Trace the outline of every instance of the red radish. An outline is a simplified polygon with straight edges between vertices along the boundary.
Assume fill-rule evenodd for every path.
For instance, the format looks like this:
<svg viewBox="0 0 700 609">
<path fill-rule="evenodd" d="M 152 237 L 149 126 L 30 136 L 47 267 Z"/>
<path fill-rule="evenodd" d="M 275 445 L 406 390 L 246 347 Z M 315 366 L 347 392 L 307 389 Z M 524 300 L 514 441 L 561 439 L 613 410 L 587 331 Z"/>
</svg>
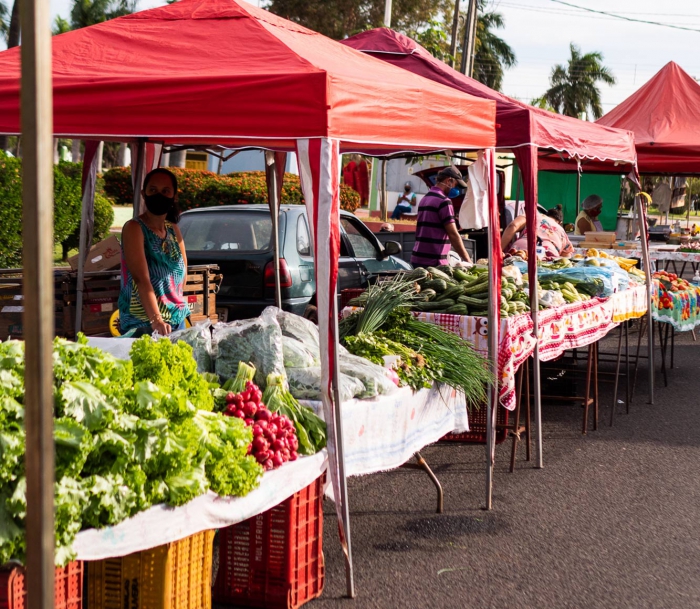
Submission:
<svg viewBox="0 0 700 609">
<path fill-rule="evenodd" d="M 245 422 L 248 427 L 253 426 L 254 422 L 255 423 L 254 419 L 250 418 L 245 418 Z"/>
<path fill-rule="evenodd" d="M 294 450 L 292 450 L 290 454 L 290 461 L 296 461 L 298 457 L 298 453 Z"/>
<path fill-rule="evenodd" d="M 277 425 L 273 422 L 271 422 L 268 427 L 268 429 L 271 433 L 276 435 L 278 433 L 279 429 Z"/>
<path fill-rule="evenodd" d="M 290 436 L 287 441 L 288 445 L 292 452 L 293 451 L 297 451 L 298 449 L 298 438 L 295 436 Z"/>
<path fill-rule="evenodd" d="M 255 418 L 259 421 L 263 420 L 269 422 L 272 418 L 272 414 L 269 410 L 261 408 L 257 410 Z"/>
<path fill-rule="evenodd" d="M 245 415 L 244 411 L 239 409 L 240 410 L 236 410 L 235 415 L 237 417 L 241 419 L 245 419 Z"/>
<path fill-rule="evenodd" d="M 273 459 L 267 459 L 262 465 L 266 471 L 269 471 L 275 468 Z"/>
<path fill-rule="evenodd" d="M 269 443 L 261 436 L 257 436 L 254 440 L 252 444 L 253 447 L 257 453 L 263 452 L 269 450 Z"/>
<path fill-rule="evenodd" d="M 275 467 L 279 467 L 283 465 L 284 464 L 284 460 L 282 454 L 279 452 L 275 452 L 275 453 L 272 459 L 273 463 Z"/>
<path fill-rule="evenodd" d="M 233 405 L 229 404 L 226 408 L 225 410 L 225 414 L 228 416 L 232 416 L 235 414 L 236 410 Z"/>
<path fill-rule="evenodd" d="M 265 438 L 272 444 L 276 439 L 276 435 L 271 432 L 268 427 L 263 433 Z"/>
<path fill-rule="evenodd" d="M 239 394 L 244 402 L 249 401 L 250 397 L 250 391 L 247 390 Z"/>
<path fill-rule="evenodd" d="M 267 460 L 268 456 L 268 451 L 263 451 L 255 454 L 255 458 L 258 462 L 258 463 L 262 464 Z"/>
<path fill-rule="evenodd" d="M 276 452 L 279 451 L 283 450 L 285 448 L 286 442 L 278 438 L 271 445 L 271 449 Z"/>
<path fill-rule="evenodd" d="M 226 396 L 226 402 L 230 403 L 234 401 L 236 393 L 235 395 L 233 392 L 229 392 Z"/>
<path fill-rule="evenodd" d="M 269 424 L 267 420 L 261 419 L 263 420 L 257 419 L 256 421 L 256 425 L 258 425 L 263 431 L 264 432 L 267 428 Z"/>
<path fill-rule="evenodd" d="M 291 453 L 289 449 L 285 448 L 282 452 L 285 462 L 290 460 L 290 457 Z"/>
<path fill-rule="evenodd" d="M 262 436 L 263 432 L 263 431 L 262 427 L 258 424 L 256 422 L 253 426 L 253 433 L 254 437 L 258 437 Z"/>
<path fill-rule="evenodd" d="M 253 451 L 253 445 L 251 444 L 249 444 L 247 448 L 247 455 L 251 455 Z"/>
<path fill-rule="evenodd" d="M 277 433 L 277 437 L 281 439 L 285 439 L 288 438 L 289 434 L 288 430 L 285 428 L 280 428 Z"/>
<path fill-rule="evenodd" d="M 252 401 L 247 401 L 249 402 L 245 402 L 242 409 L 246 414 L 247 417 L 254 417 L 258 409 L 257 405 Z"/>
</svg>

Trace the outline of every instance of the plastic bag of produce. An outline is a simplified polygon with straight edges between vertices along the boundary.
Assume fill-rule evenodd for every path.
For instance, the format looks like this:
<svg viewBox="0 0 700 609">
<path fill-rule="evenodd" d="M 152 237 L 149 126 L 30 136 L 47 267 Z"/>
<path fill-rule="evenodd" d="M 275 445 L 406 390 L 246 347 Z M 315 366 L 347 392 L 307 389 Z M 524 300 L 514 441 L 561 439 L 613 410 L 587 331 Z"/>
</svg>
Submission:
<svg viewBox="0 0 700 609">
<path fill-rule="evenodd" d="M 275 307 L 269 307 L 264 311 L 269 311 L 275 315 L 284 336 L 292 338 L 302 343 L 312 354 L 317 361 L 319 358 L 319 334 L 317 326 L 312 322 L 298 315 L 283 311 Z"/>
<path fill-rule="evenodd" d="M 502 276 L 506 278 L 512 278 L 515 282 L 516 286 L 523 286 L 523 278 L 522 273 L 518 267 L 514 265 L 508 265 L 502 267 Z"/>
<path fill-rule="evenodd" d="M 284 363 L 285 368 L 306 368 L 314 366 L 318 366 L 320 362 L 318 357 L 314 357 L 314 354 L 300 341 L 284 335 L 282 338 L 283 345 Z"/>
<path fill-rule="evenodd" d="M 320 389 L 321 379 L 321 368 L 316 366 L 305 368 L 291 368 L 287 369 L 287 375 L 290 392 L 297 400 L 321 400 L 321 393 Z M 357 379 L 340 372 L 340 387 L 341 401 L 347 401 L 365 392 L 364 384 Z"/>
<path fill-rule="evenodd" d="M 198 372 L 203 373 L 208 373 L 213 372 L 211 324 L 210 320 L 204 320 L 191 327 L 171 333 L 168 337 L 174 344 L 181 340 L 192 347 L 194 359 L 197 363 Z M 158 339 L 155 335 L 153 339 Z"/>
<path fill-rule="evenodd" d="M 353 355 L 346 351 L 344 354 L 341 350 L 339 357 L 340 365 L 340 371 L 346 375 L 351 376 L 362 382 L 364 388 L 364 392 L 356 397 L 364 399 L 393 393 L 397 389 L 396 386 L 387 376 L 384 368 L 373 363 L 361 357 Z"/>
<path fill-rule="evenodd" d="M 251 363 L 256 369 L 254 382 L 261 388 L 265 387 L 267 375 L 273 373 L 285 376 L 282 334 L 280 326 L 273 312 L 268 307 L 259 318 L 216 324 L 213 331 L 213 340 L 214 370 L 223 381 L 236 377 L 239 362 Z"/>
</svg>

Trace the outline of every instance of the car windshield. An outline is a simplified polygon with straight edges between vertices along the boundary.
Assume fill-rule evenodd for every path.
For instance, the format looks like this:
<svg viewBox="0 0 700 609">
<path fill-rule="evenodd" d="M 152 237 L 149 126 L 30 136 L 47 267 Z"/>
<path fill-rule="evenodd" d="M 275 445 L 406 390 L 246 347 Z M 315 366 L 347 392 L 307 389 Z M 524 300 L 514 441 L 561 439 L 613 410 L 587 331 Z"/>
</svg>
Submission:
<svg viewBox="0 0 700 609">
<path fill-rule="evenodd" d="M 227 211 L 221 211 L 201 212 L 189 214 L 183 214 L 179 225 L 182 233 L 187 251 L 266 251 L 271 249 L 272 225 L 270 214 L 266 211 L 241 210 Z M 280 214 L 281 233 L 284 214 Z"/>
</svg>

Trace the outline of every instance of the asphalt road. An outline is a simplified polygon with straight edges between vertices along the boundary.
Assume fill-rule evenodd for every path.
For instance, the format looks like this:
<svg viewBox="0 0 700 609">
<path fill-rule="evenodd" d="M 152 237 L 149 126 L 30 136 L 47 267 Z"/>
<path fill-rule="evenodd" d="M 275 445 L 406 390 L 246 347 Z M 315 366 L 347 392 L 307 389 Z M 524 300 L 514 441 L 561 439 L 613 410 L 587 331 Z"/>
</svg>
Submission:
<svg viewBox="0 0 700 609">
<path fill-rule="evenodd" d="M 445 513 L 435 514 L 435 493 L 429 479 L 419 471 L 401 470 L 349 480 L 356 600 L 346 600 L 344 568 L 332 502 L 324 503 L 326 582 L 323 596 L 308 605 L 311 609 L 412 608 L 580 608 L 686 609 L 700 606 L 700 345 L 686 335 L 676 340 L 676 369 L 669 372 L 669 388 L 657 381 L 655 405 L 647 404 L 647 367 L 640 363 L 638 388 L 628 416 L 621 404 L 614 428 L 608 425 L 612 387 L 601 382 L 601 427 L 583 437 L 580 432 L 582 409 L 577 405 L 548 404 L 543 407 L 545 469 L 536 471 L 520 452 L 515 474 L 508 473 L 511 442 L 498 446 L 493 511 L 484 512 L 484 450 L 481 446 L 439 444 L 422 451 L 445 488 Z"/>
</svg>

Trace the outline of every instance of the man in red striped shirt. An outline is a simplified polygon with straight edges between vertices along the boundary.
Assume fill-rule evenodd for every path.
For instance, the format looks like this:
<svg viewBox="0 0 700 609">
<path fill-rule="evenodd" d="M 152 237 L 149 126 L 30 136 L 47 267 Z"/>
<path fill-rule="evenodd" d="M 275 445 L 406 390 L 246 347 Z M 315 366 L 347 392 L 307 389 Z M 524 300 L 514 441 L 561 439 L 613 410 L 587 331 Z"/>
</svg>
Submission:
<svg viewBox="0 0 700 609">
<path fill-rule="evenodd" d="M 416 239 L 411 258 L 411 263 L 417 267 L 437 266 L 443 264 L 448 264 L 447 256 L 451 246 L 463 261 L 471 262 L 470 257 L 465 248 L 456 226 L 454 210 L 451 200 L 447 195 L 454 188 L 458 186 L 467 187 L 458 168 L 451 166 L 440 171 L 437 176 L 436 183 L 422 199 L 418 205 Z"/>
</svg>

